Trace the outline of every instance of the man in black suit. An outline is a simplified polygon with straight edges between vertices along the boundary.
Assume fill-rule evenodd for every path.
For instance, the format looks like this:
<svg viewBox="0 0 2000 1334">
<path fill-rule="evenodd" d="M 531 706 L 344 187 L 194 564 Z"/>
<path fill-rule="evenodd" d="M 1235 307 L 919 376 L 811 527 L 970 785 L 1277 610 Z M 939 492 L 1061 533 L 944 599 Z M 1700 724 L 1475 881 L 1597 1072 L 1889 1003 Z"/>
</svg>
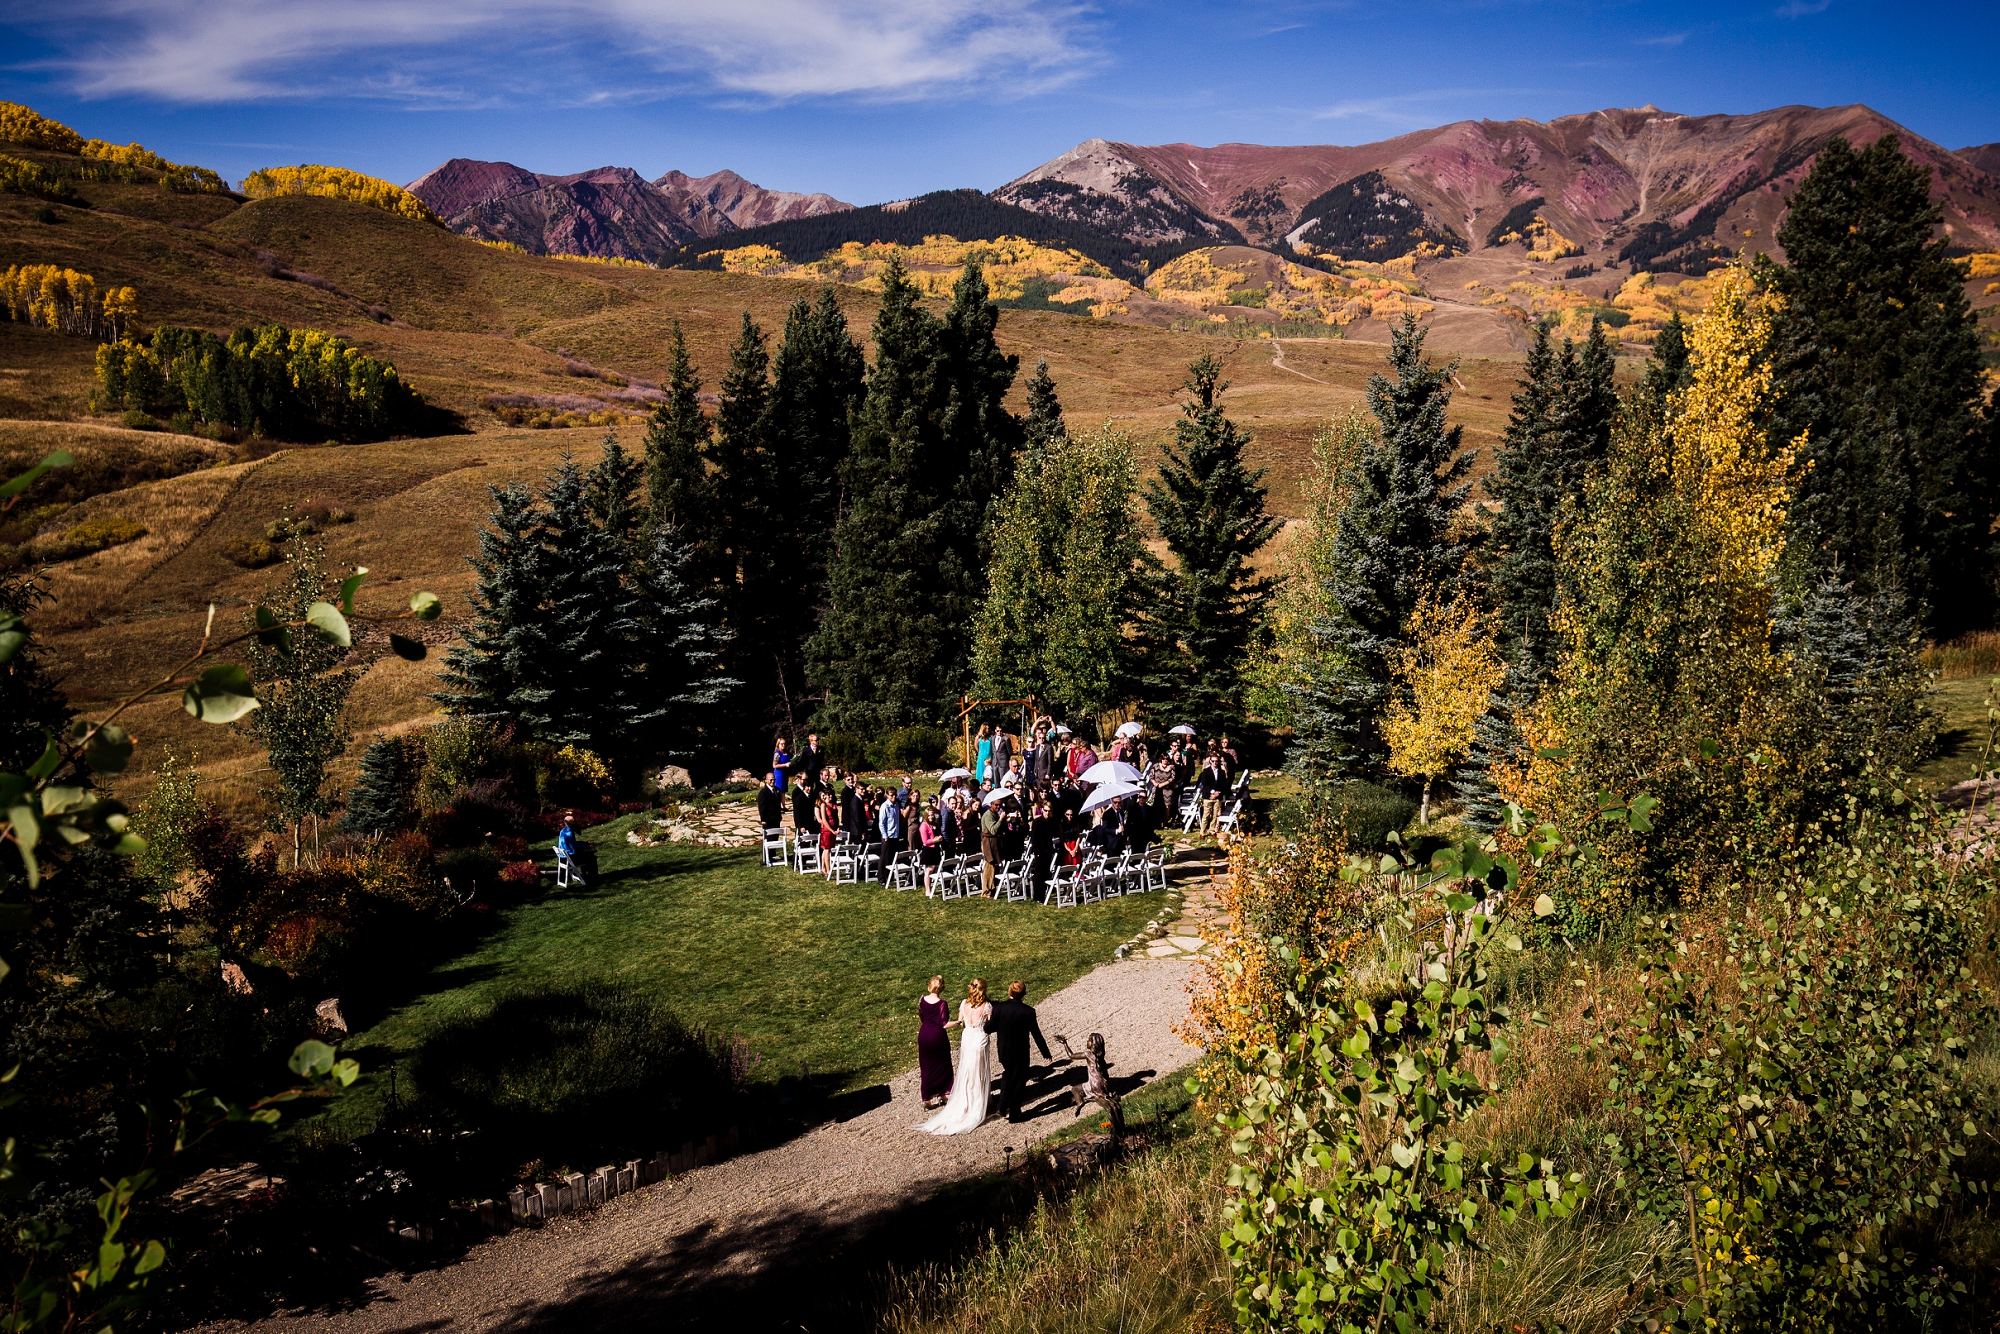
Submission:
<svg viewBox="0 0 2000 1334">
<path fill-rule="evenodd" d="M 761 826 L 767 830 L 781 827 L 782 815 L 782 794 L 777 784 L 776 771 L 770 771 L 758 791 L 756 800 Z"/>
<path fill-rule="evenodd" d="M 807 776 L 811 795 L 816 798 L 821 788 L 821 774 L 825 764 L 825 755 L 819 743 L 817 733 L 809 733 L 806 745 L 794 759 L 793 768 Z"/>
<path fill-rule="evenodd" d="M 1039 1029 L 1035 1010 L 1024 1002 L 1025 984 L 1019 980 L 1009 983 L 1007 999 L 993 1006 L 988 1028 L 997 1035 L 999 1056 L 1002 1067 L 1002 1105 L 1010 1122 L 1022 1122 L 1021 1106 L 1022 1095 L 1030 1067 L 1029 1040 L 1031 1036 L 1045 1062 L 1051 1058 L 1050 1051 Z"/>
</svg>

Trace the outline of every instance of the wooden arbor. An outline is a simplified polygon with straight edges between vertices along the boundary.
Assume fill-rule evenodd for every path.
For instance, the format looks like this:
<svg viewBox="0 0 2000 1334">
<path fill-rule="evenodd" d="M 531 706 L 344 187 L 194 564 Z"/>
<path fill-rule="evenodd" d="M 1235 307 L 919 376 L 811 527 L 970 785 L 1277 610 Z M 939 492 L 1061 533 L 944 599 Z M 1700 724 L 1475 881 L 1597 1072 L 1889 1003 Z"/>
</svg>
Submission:
<svg viewBox="0 0 2000 1334">
<path fill-rule="evenodd" d="M 1002 699 L 976 700 L 969 697 L 961 697 L 958 719 L 961 725 L 962 737 L 962 765 L 968 769 L 972 768 L 974 757 L 969 718 L 972 713 L 983 707 L 1006 706 L 1017 706 L 1021 708 L 1023 721 L 1017 734 L 1025 738 L 1037 701 L 1030 695 L 1023 699 Z"/>
</svg>

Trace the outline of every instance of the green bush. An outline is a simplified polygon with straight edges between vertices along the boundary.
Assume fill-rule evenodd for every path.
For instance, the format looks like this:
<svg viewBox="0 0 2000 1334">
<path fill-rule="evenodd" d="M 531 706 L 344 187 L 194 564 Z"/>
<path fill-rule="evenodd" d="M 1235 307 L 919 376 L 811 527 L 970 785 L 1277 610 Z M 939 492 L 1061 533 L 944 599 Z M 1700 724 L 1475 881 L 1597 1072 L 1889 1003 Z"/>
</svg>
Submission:
<svg viewBox="0 0 2000 1334">
<path fill-rule="evenodd" d="M 939 767 L 951 740 L 941 729 L 917 726 L 897 729 L 889 733 L 879 747 L 878 767 L 883 769 L 910 770 Z"/>
<path fill-rule="evenodd" d="M 29 553 L 32 559 L 54 562 L 72 560 L 136 540 L 148 532 L 144 526 L 117 516 L 86 521 L 73 527 L 61 537 L 33 543 Z"/>
<path fill-rule="evenodd" d="M 1272 814 L 1273 828 L 1282 838 L 1294 839 L 1311 829 L 1317 820 L 1323 820 L 1343 835 L 1350 849 L 1357 851 L 1375 851 L 1385 844 L 1390 833 L 1403 830 L 1418 813 L 1418 804 L 1403 794 L 1374 783 L 1355 781 L 1280 802 Z"/>
<path fill-rule="evenodd" d="M 860 737 L 847 733 L 835 732 L 825 736 L 823 749 L 830 764 L 843 770 L 856 771 L 869 768 L 871 764 L 868 745 Z"/>
<path fill-rule="evenodd" d="M 279 547 L 269 541 L 238 537 L 225 543 L 221 553 L 225 560 L 246 569 L 256 569 L 266 567 L 282 559 L 282 552 Z"/>
<path fill-rule="evenodd" d="M 520 747 L 511 744 L 495 726 L 482 720 L 452 717 L 423 732 L 424 768 L 418 787 L 418 808 L 427 814 L 448 808 L 461 793 L 484 784 L 500 783 L 510 799 L 536 791 L 532 766 Z"/>
<path fill-rule="evenodd" d="M 124 411 L 121 423 L 127 429 L 147 431 L 156 431 L 160 429 L 160 423 L 148 413 L 137 409 Z"/>
</svg>

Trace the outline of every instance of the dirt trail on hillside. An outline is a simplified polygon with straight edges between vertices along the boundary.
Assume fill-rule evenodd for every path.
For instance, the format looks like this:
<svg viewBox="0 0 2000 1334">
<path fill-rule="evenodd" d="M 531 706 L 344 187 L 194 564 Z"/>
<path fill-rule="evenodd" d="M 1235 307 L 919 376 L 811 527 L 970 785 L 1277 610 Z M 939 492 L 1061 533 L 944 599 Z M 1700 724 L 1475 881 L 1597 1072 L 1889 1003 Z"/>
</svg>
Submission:
<svg viewBox="0 0 2000 1334">
<path fill-rule="evenodd" d="M 1274 368 L 1284 370 L 1318 384 L 1328 384 L 1329 382 L 1287 365 L 1283 358 L 1283 340 L 1273 338 L 1272 342 L 1273 352 L 1272 364 Z"/>
<path fill-rule="evenodd" d="M 250 1325 L 232 1322 L 203 1325 L 202 1330 L 351 1331 L 355 1334 L 430 1334 L 434 1331 L 758 1328 L 819 1329 L 838 1324 L 827 1289 L 807 1276 L 819 1269 L 854 1278 L 838 1261 L 843 1250 L 867 1253 L 856 1237 L 896 1225 L 896 1216 L 951 1182 L 1003 1166 L 1009 1145 L 1017 1152 L 1072 1122 L 1068 1088 L 1081 1079 L 1081 1063 L 1054 1067 L 1029 1087 L 1028 1124 L 1010 1124 L 996 1115 L 977 1131 L 943 1139 L 913 1129 L 924 1118 L 914 1070 L 849 1100 L 858 1110 L 789 1141 L 642 1189 L 599 1210 L 484 1241 L 455 1264 L 431 1271 L 377 1277 L 354 1309 L 288 1312 Z M 1187 1064 L 1199 1054 L 1171 1031 L 1186 1014 L 1189 960 L 1136 958 L 1105 965 L 1045 1000 L 1030 996 L 1045 1035 L 1065 1034 L 1079 1051 L 1090 1032 L 1104 1033 L 1115 1079 L 1150 1081 Z M 776 1293 L 786 1297 L 782 1320 L 755 1315 Z M 741 1320 L 717 1315 L 740 1301 Z M 910 997 L 912 1050 L 917 996 Z"/>
</svg>

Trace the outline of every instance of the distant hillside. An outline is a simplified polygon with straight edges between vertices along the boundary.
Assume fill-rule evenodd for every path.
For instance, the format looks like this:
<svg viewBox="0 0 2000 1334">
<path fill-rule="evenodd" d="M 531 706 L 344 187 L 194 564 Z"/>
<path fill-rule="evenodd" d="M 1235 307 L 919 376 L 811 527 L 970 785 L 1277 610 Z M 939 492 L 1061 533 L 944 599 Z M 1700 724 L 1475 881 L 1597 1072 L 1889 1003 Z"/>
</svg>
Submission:
<svg viewBox="0 0 2000 1334">
<path fill-rule="evenodd" d="M 936 192 L 912 199 L 776 223 L 687 243 L 660 262 L 674 268 L 725 269 L 724 251 L 753 246 L 769 246 L 794 263 L 817 258 L 849 242 L 918 245 L 928 236 L 948 235 L 965 241 L 1013 236 L 1053 248 L 1075 251 L 1126 277 L 1136 277 L 1179 254 L 1212 242 L 1207 237 L 1141 242 L 1061 215 L 1053 216 L 1001 201 L 971 188 Z"/>
<path fill-rule="evenodd" d="M 851 207 L 827 195 L 769 191 L 727 170 L 696 179 L 675 170 L 650 183 L 630 168 L 606 167 L 566 176 L 540 175 L 511 164 L 457 158 L 440 165 L 408 186 L 454 231 L 477 239 L 513 243 L 532 253 L 626 258 L 649 263 L 682 244 L 785 218 L 803 217 Z"/>
<path fill-rule="evenodd" d="M 1788 107 L 1744 115 L 1682 116 L 1646 106 L 1536 121 L 1465 121 L 1362 146 L 1137 145 L 1091 140 L 995 191 L 997 197 L 1092 223 L 1142 242 L 1171 231 L 1189 235 L 1205 220 L 1269 246 L 1287 236 L 1354 258 L 1384 259 L 1451 235 L 1461 253 L 1508 246 L 1583 256 L 1592 263 L 1662 271 L 1703 272 L 1714 259 L 1744 249 L 1771 249 L 1787 191 L 1808 171 L 1819 148 L 1837 134 L 1859 145 L 1895 132 L 1909 156 L 1932 167 L 1947 230 L 1961 250 L 2000 249 L 2000 146 L 1947 151 L 1863 105 L 1830 108 Z M 1362 194 L 1402 201 L 1378 219 L 1331 217 L 1338 191 L 1365 176 L 1377 185 Z"/>
</svg>

